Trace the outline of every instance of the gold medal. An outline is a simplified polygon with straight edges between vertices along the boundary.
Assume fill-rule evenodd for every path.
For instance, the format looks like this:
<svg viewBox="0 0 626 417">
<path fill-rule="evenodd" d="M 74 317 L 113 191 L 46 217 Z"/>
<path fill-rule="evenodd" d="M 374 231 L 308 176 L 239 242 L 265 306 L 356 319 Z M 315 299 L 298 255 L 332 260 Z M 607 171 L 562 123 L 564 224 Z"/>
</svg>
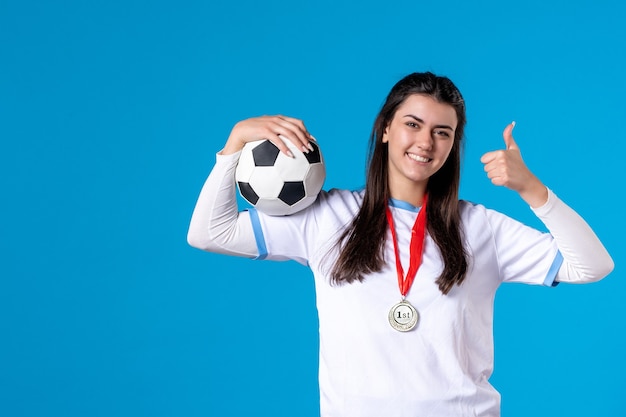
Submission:
<svg viewBox="0 0 626 417">
<path fill-rule="evenodd" d="M 391 326 L 398 331 L 405 332 L 412 330 L 417 324 L 419 317 L 417 310 L 406 300 L 402 300 L 391 308 L 388 316 Z"/>
</svg>

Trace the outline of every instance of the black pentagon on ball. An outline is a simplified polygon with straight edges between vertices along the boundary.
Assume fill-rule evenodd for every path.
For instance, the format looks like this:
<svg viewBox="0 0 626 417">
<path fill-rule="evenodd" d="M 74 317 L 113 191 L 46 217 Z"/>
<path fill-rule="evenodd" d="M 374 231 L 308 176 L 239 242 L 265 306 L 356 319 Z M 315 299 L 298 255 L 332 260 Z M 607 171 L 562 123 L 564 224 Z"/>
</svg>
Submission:
<svg viewBox="0 0 626 417">
<path fill-rule="evenodd" d="M 318 145 L 314 142 L 310 141 L 312 142 L 308 142 L 312 145 L 313 149 L 314 150 L 304 154 L 306 158 L 311 164 L 316 163 L 320 163 L 321 161 L 321 156 L 320 151 Z"/>
<path fill-rule="evenodd" d="M 267 140 L 262 143 L 254 148 L 252 151 L 253 158 L 255 166 L 273 166 L 280 152 L 280 151 L 273 143 Z"/>
<path fill-rule="evenodd" d="M 250 185 L 249 183 L 243 182 L 238 182 L 239 189 L 242 196 L 249 202 L 254 205 L 258 202 L 259 198 L 259 197 Z"/>
<path fill-rule="evenodd" d="M 296 203 L 301 200 L 305 197 L 305 190 L 303 182 L 299 181 L 294 182 L 285 182 L 279 194 L 278 198 L 290 206 L 294 205 Z"/>
</svg>

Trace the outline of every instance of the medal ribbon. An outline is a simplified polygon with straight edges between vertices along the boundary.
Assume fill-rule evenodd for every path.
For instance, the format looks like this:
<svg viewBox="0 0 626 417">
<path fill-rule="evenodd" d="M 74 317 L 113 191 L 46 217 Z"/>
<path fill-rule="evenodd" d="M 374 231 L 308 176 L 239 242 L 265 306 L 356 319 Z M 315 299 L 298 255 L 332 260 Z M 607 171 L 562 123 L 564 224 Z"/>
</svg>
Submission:
<svg viewBox="0 0 626 417">
<path fill-rule="evenodd" d="M 397 240 L 396 232 L 391 211 L 387 205 L 386 209 L 386 215 L 392 236 L 396 261 L 396 266 L 398 277 L 398 283 L 401 294 L 404 300 L 409 291 L 422 261 L 423 247 L 426 228 L 426 214 L 427 194 L 424 194 L 423 203 L 412 229 L 410 244 L 410 264 L 408 272 L 405 278 L 403 268 L 401 263 Z"/>
</svg>

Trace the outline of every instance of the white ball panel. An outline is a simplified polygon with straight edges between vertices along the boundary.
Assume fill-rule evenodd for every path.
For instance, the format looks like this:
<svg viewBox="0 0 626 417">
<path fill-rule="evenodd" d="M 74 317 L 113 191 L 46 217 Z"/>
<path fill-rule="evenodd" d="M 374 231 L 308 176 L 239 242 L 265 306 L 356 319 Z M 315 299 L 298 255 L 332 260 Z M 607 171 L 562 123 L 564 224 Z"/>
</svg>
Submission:
<svg viewBox="0 0 626 417">
<path fill-rule="evenodd" d="M 307 196 L 289 208 L 289 212 L 286 214 L 292 214 L 302 210 L 315 202 L 317 198 L 317 194 L 309 196 Z"/>
<path fill-rule="evenodd" d="M 306 192 L 307 196 L 313 195 L 317 196 L 317 195 L 322 188 L 326 177 L 325 165 L 320 163 L 315 164 L 311 165 L 307 176 L 304 182 Z"/>
<path fill-rule="evenodd" d="M 265 213 L 269 215 L 274 215 L 278 216 L 290 214 L 290 206 L 278 199 L 260 199 L 255 206 L 256 209 Z"/>
<path fill-rule="evenodd" d="M 293 159 L 281 153 L 276 160 L 275 167 L 280 173 L 281 178 L 285 181 L 301 181 L 306 177 L 310 164 L 302 152 L 294 148 L 292 151 L 294 155 Z"/>
<path fill-rule="evenodd" d="M 267 199 L 276 198 L 279 194 L 283 186 L 283 181 L 275 167 L 255 167 L 249 181 L 250 186 L 254 189 L 257 195 L 262 199 Z"/>
<path fill-rule="evenodd" d="M 241 152 L 236 169 L 235 173 L 235 177 L 237 181 L 248 182 L 252 175 L 255 167 L 253 158 L 252 151 L 255 147 L 262 143 L 264 141 L 257 141 L 251 142 L 245 144 Z"/>
</svg>

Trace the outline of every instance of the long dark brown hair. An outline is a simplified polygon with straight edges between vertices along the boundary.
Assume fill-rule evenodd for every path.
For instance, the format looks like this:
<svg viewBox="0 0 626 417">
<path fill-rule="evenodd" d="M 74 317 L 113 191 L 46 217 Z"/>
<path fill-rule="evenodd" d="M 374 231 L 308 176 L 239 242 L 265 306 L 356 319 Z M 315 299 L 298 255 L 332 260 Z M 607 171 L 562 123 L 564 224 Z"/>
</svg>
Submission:
<svg viewBox="0 0 626 417">
<path fill-rule="evenodd" d="M 388 95 L 375 121 L 370 137 L 366 182 L 362 206 L 350 225 L 339 237 L 337 244 L 340 248 L 340 254 L 331 271 L 331 282 L 338 284 L 362 281 L 368 274 L 380 271 L 385 263 L 384 248 L 387 225 L 385 212 L 390 196 L 388 180 L 388 144 L 382 141 L 384 132 L 392 120 L 399 106 L 410 96 L 416 94 L 426 95 L 442 103 L 449 104 L 455 109 L 458 121 L 451 151 L 445 163 L 429 180 L 427 185 L 428 203 L 426 208 L 428 221 L 427 230 L 439 249 L 443 260 L 444 269 L 436 281 L 442 293 L 447 294 L 455 284 L 460 284 L 464 280 L 468 266 L 467 254 L 464 248 L 459 209 L 459 193 L 462 145 L 466 120 L 464 100 L 460 92 L 450 79 L 427 72 L 410 74 L 395 84 Z"/>
</svg>

